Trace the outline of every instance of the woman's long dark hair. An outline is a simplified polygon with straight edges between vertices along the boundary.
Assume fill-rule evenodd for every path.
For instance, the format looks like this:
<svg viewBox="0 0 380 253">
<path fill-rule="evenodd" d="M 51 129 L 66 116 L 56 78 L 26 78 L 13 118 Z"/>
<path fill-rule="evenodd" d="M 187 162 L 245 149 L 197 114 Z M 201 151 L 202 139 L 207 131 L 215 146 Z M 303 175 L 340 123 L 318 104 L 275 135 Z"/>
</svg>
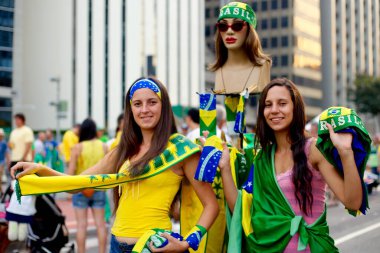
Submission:
<svg viewBox="0 0 380 253">
<path fill-rule="evenodd" d="M 243 45 L 244 50 L 247 56 L 253 65 L 258 66 L 262 66 L 264 61 L 270 62 L 270 59 L 263 51 L 259 37 L 256 31 L 252 25 L 247 24 L 247 33 L 245 41 Z M 209 69 L 212 71 L 215 71 L 223 66 L 227 60 L 228 56 L 228 50 L 225 46 L 221 35 L 217 27 L 214 39 L 215 39 L 215 51 L 216 59 L 214 63 L 210 65 Z"/>
<path fill-rule="evenodd" d="M 292 180 L 295 187 L 295 196 L 299 204 L 301 210 L 306 214 L 312 211 L 311 209 L 313 202 L 312 188 L 311 183 L 313 175 L 307 164 L 307 158 L 304 149 L 305 149 L 306 137 L 304 132 L 306 121 L 304 103 L 300 94 L 293 82 L 285 78 L 278 78 L 271 81 L 263 90 L 259 101 L 259 105 L 257 123 L 257 129 L 256 134 L 257 136 L 255 145 L 257 149 L 260 143 L 263 150 L 267 150 L 268 146 L 276 142 L 274 131 L 270 128 L 265 119 L 264 115 L 265 101 L 269 90 L 274 86 L 286 87 L 290 94 L 291 99 L 293 103 L 293 119 L 289 127 L 288 138 L 291 144 L 291 148 L 293 156 L 294 165 L 293 170 L 293 176 Z"/>
<path fill-rule="evenodd" d="M 96 123 L 90 118 L 88 118 L 84 120 L 80 126 L 79 135 L 79 142 L 85 141 L 87 140 L 91 140 L 97 137 L 97 132 Z"/>
<path fill-rule="evenodd" d="M 142 174 L 145 168 L 151 160 L 163 152 L 167 145 L 169 138 L 172 134 L 177 132 L 174 116 L 171 105 L 168 93 L 166 89 L 161 82 L 154 78 L 147 78 L 157 84 L 161 91 L 161 101 L 162 105 L 161 116 L 154 130 L 154 132 L 149 150 L 139 159 L 130 164 L 128 170 L 131 177 L 135 177 Z M 116 163 L 114 167 L 115 169 L 114 173 L 117 173 L 123 164 L 139 152 L 139 148 L 142 143 L 142 133 L 140 128 L 135 121 L 132 113 L 130 99 L 129 100 L 130 91 L 130 87 L 125 98 L 124 123 L 120 142 L 115 151 Z M 118 188 L 114 188 L 115 211 L 117 209 L 119 201 Z M 145 78 L 140 78 L 133 83 L 133 84 L 140 80 Z"/>
</svg>

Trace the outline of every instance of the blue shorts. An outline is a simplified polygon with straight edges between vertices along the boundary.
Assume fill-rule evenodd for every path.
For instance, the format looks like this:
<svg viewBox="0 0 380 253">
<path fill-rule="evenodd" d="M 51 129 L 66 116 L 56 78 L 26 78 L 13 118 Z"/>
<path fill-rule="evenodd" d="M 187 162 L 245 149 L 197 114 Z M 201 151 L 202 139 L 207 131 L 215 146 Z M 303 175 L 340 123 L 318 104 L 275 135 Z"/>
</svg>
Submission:
<svg viewBox="0 0 380 253">
<path fill-rule="evenodd" d="M 93 195 L 89 198 L 88 198 L 84 195 L 81 193 L 74 194 L 72 197 L 72 202 L 74 207 L 77 208 L 81 209 L 92 208 L 104 208 L 105 206 L 105 200 L 106 196 L 104 191 L 95 191 Z"/>
<path fill-rule="evenodd" d="M 110 248 L 110 253 L 131 253 L 133 248 L 136 245 L 130 245 L 124 242 L 119 242 L 114 235 L 111 235 Z"/>
</svg>

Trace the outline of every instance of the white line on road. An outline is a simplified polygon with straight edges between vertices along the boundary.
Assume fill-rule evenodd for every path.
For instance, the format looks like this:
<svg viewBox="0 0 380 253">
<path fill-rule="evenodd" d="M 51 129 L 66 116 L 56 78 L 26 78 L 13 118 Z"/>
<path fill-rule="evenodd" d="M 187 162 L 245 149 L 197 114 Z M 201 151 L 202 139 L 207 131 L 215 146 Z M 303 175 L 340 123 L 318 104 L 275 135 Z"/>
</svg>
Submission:
<svg viewBox="0 0 380 253">
<path fill-rule="evenodd" d="M 380 222 L 375 224 L 374 224 L 365 228 L 349 234 L 347 235 L 342 237 L 335 240 L 335 244 L 336 246 L 354 238 L 361 235 L 371 231 L 380 227 Z"/>
</svg>

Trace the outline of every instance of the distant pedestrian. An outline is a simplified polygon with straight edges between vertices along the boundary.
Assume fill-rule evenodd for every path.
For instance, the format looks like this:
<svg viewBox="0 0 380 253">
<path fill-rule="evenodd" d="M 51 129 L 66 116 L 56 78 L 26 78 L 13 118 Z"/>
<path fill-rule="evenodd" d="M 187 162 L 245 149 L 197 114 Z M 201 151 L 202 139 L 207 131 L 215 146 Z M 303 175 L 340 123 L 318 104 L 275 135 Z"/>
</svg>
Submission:
<svg viewBox="0 0 380 253">
<path fill-rule="evenodd" d="M 70 161 L 71 151 L 71 150 L 73 146 L 79 142 L 79 134 L 80 124 L 76 124 L 70 129 L 65 132 L 62 139 L 62 146 L 61 150 L 64 156 L 66 166 L 67 169 Z"/>
<path fill-rule="evenodd" d="M 42 131 L 38 133 L 38 137 L 36 141 L 35 139 L 34 146 L 34 162 L 39 163 L 45 164 L 46 162 L 46 147 L 45 149 L 46 134 Z"/>
<path fill-rule="evenodd" d="M 25 117 L 22 113 L 17 113 L 14 117 L 16 128 L 12 130 L 9 141 L 8 145 L 11 150 L 11 167 L 20 161 L 33 161 L 32 152 L 32 144 L 34 139 L 33 132 L 31 128 L 25 125 Z"/>
<path fill-rule="evenodd" d="M 75 212 L 77 223 L 77 232 L 76 239 L 79 253 L 85 253 L 85 243 L 87 227 L 87 209 L 91 208 L 97 229 L 99 252 L 101 253 L 106 251 L 106 231 L 104 215 L 105 199 L 106 198 L 105 191 L 99 191 L 91 189 L 86 189 L 83 191 L 73 195 L 72 200 Z M 98 163 L 103 158 L 107 152 L 107 146 L 97 138 L 97 134 L 96 125 L 94 121 L 90 119 L 86 119 L 81 125 L 79 133 L 79 143 L 74 146 L 72 150 L 68 174 L 73 175 L 79 175 L 84 171 Z"/>
</svg>

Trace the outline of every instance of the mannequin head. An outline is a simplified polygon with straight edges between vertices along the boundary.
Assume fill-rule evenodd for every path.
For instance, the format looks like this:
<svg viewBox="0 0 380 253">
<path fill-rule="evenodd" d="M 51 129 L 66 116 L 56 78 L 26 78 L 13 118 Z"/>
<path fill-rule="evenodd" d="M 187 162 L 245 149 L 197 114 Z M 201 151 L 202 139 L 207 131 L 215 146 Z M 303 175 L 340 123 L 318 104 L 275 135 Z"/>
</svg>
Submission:
<svg viewBox="0 0 380 253">
<path fill-rule="evenodd" d="M 262 66 L 264 61 L 270 61 L 269 57 L 263 53 L 259 37 L 255 29 L 256 25 L 256 15 L 250 6 L 244 3 L 236 2 L 232 2 L 221 8 L 218 22 L 216 25 L 217 28 L 215 36 L 215 42 L 216 60 L 210 69 L 215 71 L 224 65 L 228 58 L 228 54 L 235 50 L 243 50 L 248 59 L 256 66 Z"/>
</svg>

